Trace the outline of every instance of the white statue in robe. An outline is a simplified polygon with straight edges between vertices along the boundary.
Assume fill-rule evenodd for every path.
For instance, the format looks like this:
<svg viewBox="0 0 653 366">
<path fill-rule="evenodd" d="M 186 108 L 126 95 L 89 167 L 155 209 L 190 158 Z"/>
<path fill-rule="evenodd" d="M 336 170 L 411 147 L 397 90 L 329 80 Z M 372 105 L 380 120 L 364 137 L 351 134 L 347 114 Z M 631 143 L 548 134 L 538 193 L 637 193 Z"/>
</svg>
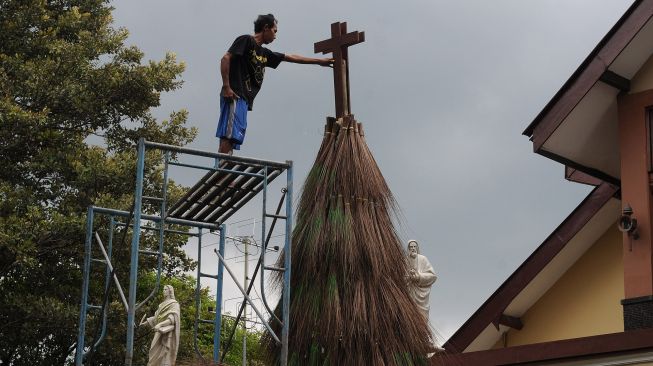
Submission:
<svg viewBox="0 0 653 366">
<path fill-rule="evenodd" d="M 407 259 L 409 272 L 408 273 L 409 292 L 421 312 L 428 321 L 429 318 L 430 303 L 429 299 L 431 288 L 437 277 L 428 259 L 419 253 L 419 246 L 416 240 L 409 240 L 407 247 L 408 255 Z"/>
<path fill-rule="evenodd" d="M 174 290 L 172 286 L 166 285 L 163 289 L 164 300 L 159 306 L 153 317 L 146 318 L 144 315 L 139 326 L 148 325 L 155 331 L 149 352 L 149 360 L 146 366 L 175 366 L 180 336 L 180 307 L 174 296 Z"/>
</svg>

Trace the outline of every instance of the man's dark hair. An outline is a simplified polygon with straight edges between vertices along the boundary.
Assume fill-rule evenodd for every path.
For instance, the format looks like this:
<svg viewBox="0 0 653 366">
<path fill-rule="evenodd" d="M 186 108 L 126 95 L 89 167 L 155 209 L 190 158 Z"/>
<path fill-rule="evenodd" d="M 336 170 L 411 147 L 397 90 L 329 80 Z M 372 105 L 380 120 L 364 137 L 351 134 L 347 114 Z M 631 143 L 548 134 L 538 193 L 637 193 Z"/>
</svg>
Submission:
<svg viewBox="0 0 653 366">
<path fill-rule="evenodd" d="M 254 29 L 255 33 L 257 33 L 262 32 L 264 28 L 267 24 L 271 29 L 277 22 L 273 14 L 268 14 L 266 15 L 259 15 L 257 19 L 255 20 L 254 25 Z"/>
</svg>

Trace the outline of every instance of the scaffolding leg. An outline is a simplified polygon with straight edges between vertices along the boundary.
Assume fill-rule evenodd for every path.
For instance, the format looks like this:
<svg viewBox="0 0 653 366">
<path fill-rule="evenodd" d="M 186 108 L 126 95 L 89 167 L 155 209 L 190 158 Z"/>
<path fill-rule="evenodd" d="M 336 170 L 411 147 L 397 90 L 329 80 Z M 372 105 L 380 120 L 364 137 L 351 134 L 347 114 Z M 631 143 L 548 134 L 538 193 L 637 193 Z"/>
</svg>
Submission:
<svg viewBox="0 0 653 366">
<path fill-rule="evenodd" d="M 142 203 L 145 149 L 144 139 L 140 138 L 138 145 L 137 170 L 134 209 L 134 219 L 131 252 L 130 281 L 129 279 L 129 294 L 127 314 L 127 326 L 125 366 L 132 366 L 134 347 L 134 343 L 136 299 L 138 264 Z"/>
<path fill-rule="evenodd" d="M 288 362 L 289 329 L 290 317 L 289 313 L 290 307 L 290 289 L 291 267 L 291 254 L 292 222 L 293 172 L 292 161 L 286 161 L 290 164 L 287 170 L 286 222 L 286 230 L 284 254 L 284 272 L 283 274 L 284 284 L 282 296 L 282 309 L 283 319 L 281 339 L 282 343 L 281 358 L 281 365 L 286 366 Z"/>
<path fill-rule="evenodd" d="M 82 365 L 85 343 L 85 335 L 86 319 L 88 308 L 88 297 L 90 270 L 91 248 L 93 224 L 93 210 L 90 206 L 87 211 L 86 237 L 85 244 L 84 264 L 83 275 L 82 295 L 79 324 L 79 330 L 75 358 L 75 365 L 80 366 Z"/>
<path fill-rule="evenodd" d="M 195 299 L 195 310 L 194 333 L 194 348 L 197 355 L 201 360 L 204 360 L 200 350 L 198 340 L 199 324 L 201 321 L 201 282 L 202 274 L 201 270 L 202 256 L 202 232 L 201 227 L 198 231 L 198 240 L 197 245 L 198 245 L 197 268 L 196 284 Z"/>
<path fill-rule="evenodd" d="M 146 298 L 136 305 L 136 310 L 140 309 L 140 308 L 152 299 L 157 293 L 160 286 L 161 280 L 162 265 L 165 228 L 167 195 L 168 175 L 168 167 L 170 158 L 170 154 L 167 150 L 164 155 L 164 170 L 163 177 L 162 196 L 160 206 L 160 220 L 158 221 L 159 235 L 159 243 L 157 253 L 157 264 L 155 285 L 148 296 Z"/>
<path fill-rule="evenodd" d="M 209 324 L 213 324 L 214 328 L 213 346 L 213 361 L 218 363 L 220 355 L 220 337 L 222 316 L 223 271 L 224 267 L 222 263 L 219 263 L 218 274 L 214 275 L 203 273 L 201 269 L 202 258 L 201 227 L 198 234 L 198 260 L 196 284 L 195 299 L 195 304 L 194 339 L 194 346 L 195 352 L 199 358 L 203 361 L 204 357 L 201 352 L 198 341 L 199 331 L 199 324 L 205 323 Z M 215 279 L 217 283 L 215 311 L 214 320 L 201 319 L 201 277 L 207 277 Z M 219 243 L 219 250 L 224 255 L 225 247 L 226 229 L 225 225 L 221 225 L 219 229 L 220 236 Z"/>
<path fill-rule="evenodd" d="M 115 228 L 115 218 L 112 216 L 110 216 L 110 220 L 108 240 L 108 249 L 107 247 L 108 256 L 106 259 L 107 263 L 105 273 L 105 289 L 108 289 L 110 287 L 111 275 L 112 270 L 110 268 L 112 254 L 113 240 L 113 236 Z M 107 327 L 108 310 L 109 306 L 108 304 L 103 304 L 104 308 L 104 312 L 103 316 L 101 333 L 99 339 L 95 342 L 94 347 L 96 347 L 102 342 L 106 335 Z"/>
<path fill-rule="evenodd" d="M 217 364 L 219 360 L 220 354 L 221 323 L 222 319 L 222 308 L 223 286 L 223 277 L 224 267 L 223 263 L 219 260 L 218 269 L 216 300 L 216 307 L 214 329 L 214 344 L 213 361 Z M 219 252 L 223 257 L 225 254 L 225 247 L 226 227 L 223 223 L 220 228 L 220 233 Z"/>
<path fill-rule="evenodd" d="M 110 220 L 108 238 L 108 246 L 107 253 L 103 253 L 105 256 L 105 285 L 104 283 L 105 297 L 109 295 L 106 292 L 110 287 L 110 282 L 113 278 L 111 277 L 112 269 L 111 261 L 113 238 L 113 233 L 115 226 L 115 220 L 113 216 L 110 216 Z M 108 309 L 109 305 L 103 301 L 101 306 L 103 310 L 101 328 L 99 337 L 95 340 L 90 352 L 94 352 L 95 350 L 104 339 L 106 335 L 107 327 Z M 97 242 L 102 249 L 101 242 Z M 96 237 L 99 235 L 95 232 Z"/>
</svg>

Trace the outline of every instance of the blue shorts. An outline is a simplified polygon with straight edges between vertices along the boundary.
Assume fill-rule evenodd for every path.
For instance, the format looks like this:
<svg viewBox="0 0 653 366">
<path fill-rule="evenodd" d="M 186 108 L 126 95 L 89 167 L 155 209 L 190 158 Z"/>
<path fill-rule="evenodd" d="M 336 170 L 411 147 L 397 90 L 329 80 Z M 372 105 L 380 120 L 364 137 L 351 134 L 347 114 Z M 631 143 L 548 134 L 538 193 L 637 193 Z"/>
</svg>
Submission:
<svg viewBox="0 0 653 366">
<path fill-rule="evenodd" d="M 220 114 L 216 133 L 216 137 L 230 140 L 234 145 L 234 150 L 239 150 L 241 145 L 244 141 L 247 125 L 247 120 L 248 104 L 243 98 L 233 99 L 226 99 L 221 96 L 220 99 Z"/>
</svg>

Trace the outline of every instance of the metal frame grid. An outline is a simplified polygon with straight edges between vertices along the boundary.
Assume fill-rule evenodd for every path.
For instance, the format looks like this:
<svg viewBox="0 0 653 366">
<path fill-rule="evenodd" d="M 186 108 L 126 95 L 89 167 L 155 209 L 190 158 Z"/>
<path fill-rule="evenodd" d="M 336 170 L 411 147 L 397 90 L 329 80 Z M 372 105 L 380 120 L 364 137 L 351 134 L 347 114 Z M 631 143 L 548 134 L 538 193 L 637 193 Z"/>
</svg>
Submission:
<svg viewBox="0 0 653 366">
<path fill-rule="evenodd" d="M 203 323 L 214 324 L 214 344 L 213 361 L 218 362 L 220 355 L 220 338 L 223 276 L 224 268 L 231 275 L 247 301 L 274 338 L 281 346 L 281 365 L 287 365 L 288 356 L 292 215 L 292 194 L 293 178 L 291 161 L 277 162 L 222 154 L 151 142 L 140 139 L 138 145 L 136 184 L 133 211 L 129 212 L 94 206 L 88 207 L 79 330 L 74 365 L 81 366 L 87 354 L 98 346 L 105 337 L 107 326 L 107 310 L 103 306 L 89 304 L 90 263 L 96 262 L 106 265 L 105 288 L 114 280 L 127 314 L 127 328 L 125 366 L 131 366 L 134 350 L 135 312 L 155 295 L 159 288 L 163 251 L 163 244 L 166 232 L 196 236 L 198 240 L 198 257 L 196 301 L 196 316 L 194 328 L 195 348 L 197 354 L 202 358 L 197 343 L 198 324 Z M 263 274 L 265 270 L 282 271 L 284 285 L 281 298 L 282 316 L 279 320 L 267 304 L 262 286 L 261 295 L 267 311 L 274 320 L 281 323 L 281 338 L 276 334 L 248 296 L 249 290 L 243 289 L 224 260 L 224 251 L 226 232 L 224 222 L 260 192 L 262 192 L 262 220 L 261 241 L 267 244 L 277 219 L 285 219 L 284 268 L 265 266 L 265 250 L 262 250 L 258 266 L 262 266 L 261 277 L 261 287 L 264 283 Z M 133 226 L 130 261 L 129 291 L 127 299 L 110 262 L 116 225 Z M 167 211 L 167 198 L 168 170 L 170 165 L 207 170 L 207 174 L 178 201 Z M 145 153 L 147 148 L 163 151 L 165 160 L 162 198 L 143 196 Z M 155 288 L 143 301 L 136 303 L 136 286 L 138 278 L 138 262 L 140 254 L 158 256 Z M 202 229 L 217 230 L 220 235 L 219 250 L 215 251 L 219 261 L 217 275 L 208 274 L 201 271 L 201 247 Z M 215 318 L 211 320 L 199 319 L 201 277 L 208 277 L 217 280 L 216 307 Z M 285 171 L 287 179 L 284 194 L 274 215 L 267 213 L 267 189 L 269 183 Z M 85 345 L 86 321 L 89 310 L 103 309 L 101 334 L 92 345 Z M 214 158 L 216 164 L 212 167 L 179 163 L 170 159 L 171 153 Z M 110 220 L 107 250 L 93 227 L 95 214 L 109 215 Z M 141 230 L 157 230 L 159 234 L 158 251 L 153 251 L 139 248 Z M 160 215 L 149 215 L 142 212 L 143 199 L 160 201 Z M 197 228 L 196 233 L 165 229 L 165 224 L 176 224 Z M 97 243 L 104 259 L 91 258 L 93 237 Z M 130 218 L 133 216 L 133 224 L 116 222 L 115 217 Z M 266 218 L 274 218 L 271 227 L 266 239 Z M 286 215 L 278 215 L 284 198 L 286 207 Z M 156 227 L 141 225 L 143 221 L 155 223 Z"/>
</svg>

